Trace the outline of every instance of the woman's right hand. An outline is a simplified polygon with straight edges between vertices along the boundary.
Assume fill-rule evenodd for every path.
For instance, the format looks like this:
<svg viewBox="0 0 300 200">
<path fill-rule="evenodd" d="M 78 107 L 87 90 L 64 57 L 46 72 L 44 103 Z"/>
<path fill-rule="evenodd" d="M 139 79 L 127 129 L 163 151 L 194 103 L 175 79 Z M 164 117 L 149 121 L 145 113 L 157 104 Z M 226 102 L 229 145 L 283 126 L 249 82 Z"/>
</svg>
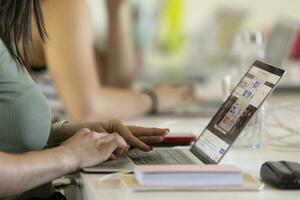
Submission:
<svg viewBox="0 0 300 200">
<path fill-rule="evenodd" d="M 128 146 L 123 138 L 119 134 L 115 133 L 110 134 L 106 133 L 102 133 L 92 132 L 89 129 L 85 128 L 78 131 L 77 133 L 62 144 L 61 147 L 65 149 L 68 155 L 68 159 L 72 162 L 72 171 L 76 171 L 82 168 L 96 165 L 101 163 L 107 160 L 115 155 L 122 155 L 128 152 Z"/>
<path fill-rule="evenodd" d="M 185 84 L 181 85 L 160 85 L 155 88 L 154 91 L 156 93 L 157 99 L 157 111 L 160 112 L 164 112 L 169 111 L 177 107 L 182 105 L 186 105 L 194 103 L 198 100 L 197 99 L 193 85 L 188 84 Z"/>
</svg>

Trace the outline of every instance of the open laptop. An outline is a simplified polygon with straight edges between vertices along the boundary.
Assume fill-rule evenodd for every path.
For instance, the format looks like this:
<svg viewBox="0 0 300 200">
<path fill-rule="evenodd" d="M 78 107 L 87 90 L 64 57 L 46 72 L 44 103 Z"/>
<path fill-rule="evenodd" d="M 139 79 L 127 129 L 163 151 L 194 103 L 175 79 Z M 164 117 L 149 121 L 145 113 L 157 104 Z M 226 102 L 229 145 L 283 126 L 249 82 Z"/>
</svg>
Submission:
<svg viewBox="0 0 300 200">
<path fill-rule="evenodd" d="M 281 66 L 287 59 L 291 51 L 296 37 L 300 27 L 300 25 L 298 22 L 291 19 L 285 19 L 277 22 L 274 26 L 270 34 L 270 36 L 266 44 L 265 55 L 265 57 L 264 61 L 272 65 L 279 66 Z"/>
<path fill-rule="evenodd" d="M 284 18 L 277 21 L 271 31 L 265 47 L 265 55 L 262 61 L 270 64 L 276 66 L 282 66 L 286 62 L 291 51 L 298 32 L 300 27 L 299 22 L 289 18 Z M 175 110 L 164 114 L 168 115 L 172 114 L 180 117 L 184 116 L 185 117 L 212 116 L 213 116 L 221 104 L 222 104 L 221 99 L 216 98 L 215 100 L 210 99 L 202 102 L 198 104 L 180 107 Z M 285 77 L 280 83 L 276 91 L 279 92 L 285 92 L 300 91 L 299 81 L 295 81 L 294 75 L 291 75 L 293 71 L 289 71 L 285 76 Z M 187 70 L 187 73 L 192 73 L 191 76 L 201 76 L 193 71 L 196 70 Z M 198 62 L 194 63 L 196 67 Z M 203 73 L 203 71 L 200 72 Z"/>
<path fill-rule="evenodd" d="M 150 152 L 143 152 L 139 150 L 130 151 L 127 156 L 123 156 L 119 159 L 105 162 L 97 166 L 82 169 L 87 172 L 108 172 L 129 170 L 133 170 L 134 165 L 157 164 L 157 165 L 164 164 L 217 164 L 228 151 L 235 140 L 262 104 L 274 89 L 285 72 L 284 70 L 259 61 L 255 61 L 234 89 L 227 99 L 219 109 L 190 149 L 163 148 L 154 150 Z"/>
<path fill-rule="evenodd" d="M 281 66 L 286 63 L 291 52 L 296 38 L 299 31 L 300 26 L 299 22 L 292 19 L 282 19 L 276 23 L 271 32 L 268 40 L 266 44 L 265 57 L 263 61 L 276 66 Z M 277 92 L 286 92 L 299 91 L 300 89 L 299 82 L 295 78 L 295 72 L 292 67 L 288 72 L 285 77 L 278 86 Z"/>
</svg>

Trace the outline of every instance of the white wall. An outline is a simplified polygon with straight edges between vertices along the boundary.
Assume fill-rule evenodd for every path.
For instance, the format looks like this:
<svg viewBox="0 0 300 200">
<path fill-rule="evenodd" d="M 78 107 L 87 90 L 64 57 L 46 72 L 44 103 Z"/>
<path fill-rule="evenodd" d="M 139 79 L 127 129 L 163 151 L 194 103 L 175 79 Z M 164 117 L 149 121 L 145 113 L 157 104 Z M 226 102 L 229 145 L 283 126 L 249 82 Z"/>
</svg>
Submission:
<svg viewBox="0 0 300 200">
<path fill-rule="evenodd" d="M 300 23 L 300 0 L 232 0 L 184 0 L 186 3 L 185 27 L 188 32 L 192 32 L 196 29 L 201 29 L 212 17 L 214 12 L 218 7 L 223 6 L 231 8 L 241 8 L 248 11 L 247 17 L 244 25 L 245 29 L 252 30 L 256 30 L 261 29 L 265 27 L 271 27 L 276 20 L 285 16 L 298 20 Z M 103 34 L 105 28 L 105 10 L 103 7 L 103 0 L 87 0 L 87 1 L 92 9 L 92 14 L 98 27 L 100 34 Z M 146 3 L 150 1 L 159 2 L 164 0 L 129 0 L 135 2 L 139 2 L 143 1 Z"/>
<path fill-rule="evenodd" d="M 250 29 L 254 29 L 256 30 L 261 29 L 264 27 L 271 27 L 276 20 L 285 16 L 298 20 L 300 23 L 300 0 L 237 0 L 186 0 L 187 2 L 186 26 L 188 31 L 192 31 L 195 29 L 200 28 L 211 18 L 214 11 L 217 7 L 222 6 L 230 7 L 235 8 L 242 8 L 248 10 L 247 18 L 245 22 L 245 28 L 249 30 Z"/>
</svg>

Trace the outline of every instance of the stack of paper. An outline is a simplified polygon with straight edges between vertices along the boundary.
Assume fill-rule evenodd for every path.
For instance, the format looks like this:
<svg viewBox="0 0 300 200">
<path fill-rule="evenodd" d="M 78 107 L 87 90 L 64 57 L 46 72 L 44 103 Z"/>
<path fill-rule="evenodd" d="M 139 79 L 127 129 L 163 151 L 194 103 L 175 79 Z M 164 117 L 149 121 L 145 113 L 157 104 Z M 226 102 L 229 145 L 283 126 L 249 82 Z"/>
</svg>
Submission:
<svg viewBox="0 0 300 200">
<path fill-rule="evenodd" d="M 139 165 L 135 167 L 134 174 L 136 180 L 143 186 L 201 186 L 205 187 L 226 186 L 235 186 L 242 185 L 242 172 L 237 168 L 233 166 L 217 165 Z"/>
</svg>

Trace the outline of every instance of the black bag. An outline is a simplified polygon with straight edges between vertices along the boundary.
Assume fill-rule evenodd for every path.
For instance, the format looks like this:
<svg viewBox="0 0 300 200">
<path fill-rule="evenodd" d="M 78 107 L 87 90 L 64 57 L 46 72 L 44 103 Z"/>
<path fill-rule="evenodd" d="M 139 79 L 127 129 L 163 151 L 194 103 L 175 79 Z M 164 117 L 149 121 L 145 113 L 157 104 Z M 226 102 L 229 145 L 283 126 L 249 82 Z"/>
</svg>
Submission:
<svg viewBox="0 0 300 200">
<path fill-rule="evenodd" d="M 300 189 L 300 164 L 295 162 L 283 161 L 269 161 L 264 163 L 261 167 L 260 174 L 262 180 L 267 183 L 277 188 L 284 189 Z"/>
</svg>

